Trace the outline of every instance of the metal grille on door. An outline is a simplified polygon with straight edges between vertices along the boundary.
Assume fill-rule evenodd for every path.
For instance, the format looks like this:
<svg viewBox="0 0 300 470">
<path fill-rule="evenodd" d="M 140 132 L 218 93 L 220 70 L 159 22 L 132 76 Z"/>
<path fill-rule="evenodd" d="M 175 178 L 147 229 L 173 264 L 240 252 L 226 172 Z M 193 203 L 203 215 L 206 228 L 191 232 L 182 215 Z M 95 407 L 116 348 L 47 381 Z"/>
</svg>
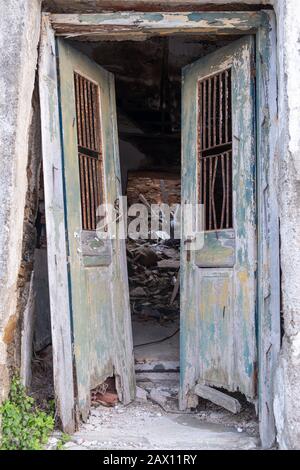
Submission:
<svg viewBox="0 0 300 470">
<path fill-rule="evenodd" d="M 232 121 L 231 88 L 231 70 L 228 69 L 198 82 L 198 142 L 199 194 L 200 204 L 204 204 L 205 208 L 205 231 L 232 228 L 233 221 L 232 212 Z"/>
<path fill-rule="evenodd" d="M 104 202 L 103 177 L 103 160 L 101 140 L 100 101 L 100 94 L 98 85 L 95 84 L 77 73 L 74 74 L 77 125 L 78 145 L 78 151 L 80 178 L 81 200 L 82 226 L 83 230 L 95 230 L 97 223 L 96 211 L 98 206 Z"/>
</svg>

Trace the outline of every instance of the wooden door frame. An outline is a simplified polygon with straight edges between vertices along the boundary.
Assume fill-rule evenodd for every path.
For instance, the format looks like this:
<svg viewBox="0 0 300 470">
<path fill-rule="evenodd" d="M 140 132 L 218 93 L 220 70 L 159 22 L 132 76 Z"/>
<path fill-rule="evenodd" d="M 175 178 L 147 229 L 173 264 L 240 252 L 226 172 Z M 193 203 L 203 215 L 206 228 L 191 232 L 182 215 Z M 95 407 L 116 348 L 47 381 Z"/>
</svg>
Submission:
<svg viewBox="0 0 300 470">
<path fill-rule="evenodd" d="M 63 158 L 60 140 L 60 128 L 57 87 L 55 36 L 76 37 L 84 38 L 90 36 L 96 37 L 99 41 L 107 37 L 123 40 L 133 38 L 144 38 L 154 35 L 171 35 L 175 33 L 252 34 L 256 35 L 256 122 L 257 144 L 257 221 L 258 255 L 257 278 L 258 282 L 257 311 L 258 383 L 260 434 L 263 446 L 270 447 L 275 441 L 275 424 L 273 410 L 273 382 L 280 349 L 280 278 L 279 255 L 279 217 L 277 197 L 276 144 L 278 136 L 277 116 L 276 21 L 274 12 L 270 10 L 252 12 L 155 12 L 147 13 L 127 11 L 123 12 L 92 14 L 43 14 L 40 59 L 40 78 L 43 149 L 43 161 L 45 176 L 45 198 L 48 209 L 47 218 L 49 281 L 51 286 L 56 286 L 56 295 L 50 292 L 53 343 L 63 356 L 54 355 L 54 373 L 58 410 L 64 430 L 74 428 L 74 403 L 70 396 L 70 383 L 74 389 L 72 366 L 72 354 L 70 312 L 70 303 L 66 300 L 63 305 L 59 302 L 62 296 L 67 299 L 66 292 L 70 289 L 67 268 L 66 238 L 65 230 L 56 230 L 56 237 L 52 236 L 55 228 L 64 226 L 64 201 L 62 171 Z M 55 174 L 60 191 L 54 191 L 53 185 L 49 183 Z M 61 370 L 65 371 L 65 381 L 69 386 L 64 383 Z"/>
</svg>

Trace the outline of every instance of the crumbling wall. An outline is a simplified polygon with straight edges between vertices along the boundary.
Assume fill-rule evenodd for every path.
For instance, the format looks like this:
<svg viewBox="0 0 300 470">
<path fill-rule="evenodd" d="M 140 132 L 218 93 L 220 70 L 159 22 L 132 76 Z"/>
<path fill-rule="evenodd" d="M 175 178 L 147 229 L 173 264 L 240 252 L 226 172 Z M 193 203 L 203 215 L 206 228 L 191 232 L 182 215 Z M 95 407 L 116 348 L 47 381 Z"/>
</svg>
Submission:
<svg viewBox="0 0 300 470">
<path fill-rule="evenodd" d="M 299 399 L 300 381 L 300 228 L 300 89 L 299 85 L 300 69 L 300 0 L 276 0 L 275 7 L 277 15 L 278 33 L 278 51 L 279 81 L 278 88 L 279 108 L 278 112 L 280 132 L 279 139 L 279 172 L 280 190 L 278 190 L 280 211 L 281 259 L 282 281 L 282 303 L 284 323 L 284 335 L 279 365 L 276 378 L 274 408 L 276 421 L 278 442 L 282 449 L 300 449 L 300 403 Z"/>
<path fill-rule="evenodd" d="M 18 278 L 20 270 L 23 236 L 25 198 L 27 189 L 27 171 L 29 134 L 32 112 L 32 95 L 34 86 L 40 28 L 40 0 L 0 0 L 0 44 L 1 48 L 0 63 L 0 94 L 1 98 L 0 117 L 0 137 L 1 147 L 0 170 L 0 340 L 0 401 L 6 396 L 9 386 L 8 350 L 14 341 L 18 318 L 16 307 L 18 295 Z"/>
<path fill-rule="evenodd" d="M 37 229 L 36 225 L 39 202 L 39 197 L 42 151 L 41 153 L 41 146 L 40 109 L 39 102 L 38 81 L 36 76 L 36 80 L 32 100 L 32 114 L 29 134 L 28 151 L 27 178 L 27 189 L 25 201 L 24 219 L 23 226 L 23 238 L 21 260 L 18 281 L 18 294 L 16 310 L 18 320 L 14 336 L 14 339 L 8 347 L 9 364 L 18 368 L 21 366 L 21 375 L 25 385 L 29 385 L 30 380 L 33 332 L 35 316 L 35 290 L 33 272 L 35 260 L 35 250 L 37 243 Z"/>
</svg>

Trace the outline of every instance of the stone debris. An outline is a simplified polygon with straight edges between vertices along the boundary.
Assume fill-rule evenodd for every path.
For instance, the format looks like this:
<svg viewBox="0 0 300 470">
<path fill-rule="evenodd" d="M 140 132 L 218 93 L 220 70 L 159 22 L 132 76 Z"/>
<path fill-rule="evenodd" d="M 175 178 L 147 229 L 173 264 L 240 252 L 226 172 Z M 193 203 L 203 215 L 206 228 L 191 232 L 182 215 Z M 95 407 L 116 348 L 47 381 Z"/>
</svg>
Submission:
<svg viewBox="0 0 300 470">
<path fill-rule="evenodd" d="M 142 401 L 147 401 L 148 394 L 146 390 L 138 386 L 136 388 L 136 400 L 139 401 L 144 402 Z"/>
<path fill-rule="evenodd" d="M 160 390 L 156 388 L 152 388 L 150 394 L 150 399 L 154 402 L 158 404 L 164 408 L 166 406 L 167 400 L 167 396 L 162 393 L 161 392 Z"/>
<path fill-rule="evenodd" d="M 170 189 L 173 183 L 177 184 L 177 180 L 170 178 L 172 183 L 169 189 L 167 187 L 164 199 L 154 200 L 151 184 L 156 184 L 146 178 L 145 186 L 129 181 L 127 190 L 130 195 L 128 202 L 142 203 L 148 210 L 148 222 L 146 236 L 136 239 L 129 236 L 127 243 L 127 258 L 131 308 L 134 318 L 143 321 L 150 319 L 154 319 L 162 323 L 175 320 L 179 315 L 179 277 L 180 255 L 180 240 L 174 238 L 174 224 L 173 217 L 170 218 L 171 226 L 171 231 L 169 235 L 160 230 L 163 220 L 167 217 L 161 212 L 153 214 L 152 203 L 173 202 L 170 198 Z M 152 222 L 154 217 L 158 223 L 158 230 L 154 229 Z M 129 235 L 131 218 L 128 218 Z"/>
<path fill-rule="evenodd" d="M 179 240 L 156 241 L 152 240 L 133 240 L 129 239 L 127 243 L 127 254 L 131 309 L 135 319 L 142 320 L 154 319 L 162 323 L 171 321 L 175 321 L 179 314 L 179 255 Z"/>
</svg>

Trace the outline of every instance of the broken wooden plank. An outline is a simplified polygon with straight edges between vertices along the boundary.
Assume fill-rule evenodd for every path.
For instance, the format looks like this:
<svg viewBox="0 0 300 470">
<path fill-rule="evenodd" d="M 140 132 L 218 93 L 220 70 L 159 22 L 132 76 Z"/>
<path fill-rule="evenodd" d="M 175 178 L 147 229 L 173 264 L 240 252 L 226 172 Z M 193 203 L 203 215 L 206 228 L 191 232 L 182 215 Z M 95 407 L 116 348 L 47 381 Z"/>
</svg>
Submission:
<svg viewBox="0 0 300 470">
<path fill-rule="evenodd" d="M 220 391 L 205 385 L 197 384 L 194 388 L 194 393 L 200 397 L 210 401 L 217 405 L 222 407 L 235 414 L 239 413 L 241 410 L 241 406 L 238 400 Z"/>
</svg>

